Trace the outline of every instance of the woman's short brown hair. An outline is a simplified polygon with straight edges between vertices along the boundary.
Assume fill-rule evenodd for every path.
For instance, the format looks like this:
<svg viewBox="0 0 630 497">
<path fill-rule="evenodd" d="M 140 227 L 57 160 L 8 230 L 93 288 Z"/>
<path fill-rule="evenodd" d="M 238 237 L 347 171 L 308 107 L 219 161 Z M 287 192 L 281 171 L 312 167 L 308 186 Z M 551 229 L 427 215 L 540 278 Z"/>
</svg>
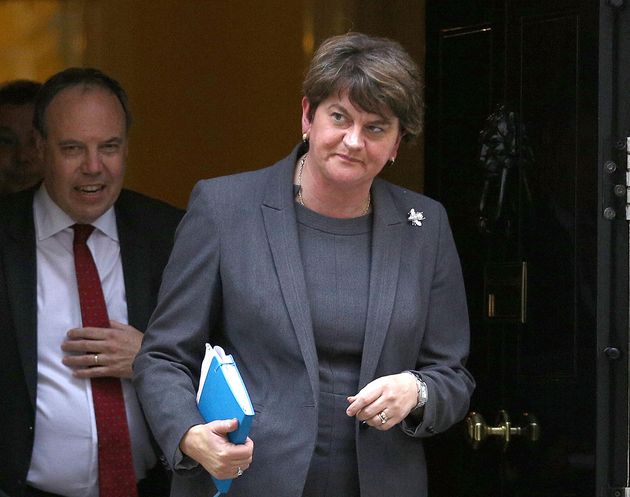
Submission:
<svg viewBox="0 0 630 497">
<path fill-rule="evenodd" d="M 369 36 L 364 34 L 351 32 L 346 34 L 329 38 L 322 43 L 315 53 L 308 69 L 303 85 L 303 92 L 310 105 L 310 118 L 311 121 L 319 104 L 335 92 L 346 92 L 350 101 L 364 111 L 383 114 L 389 108 L 400 121 L 404 140 L 410 140 L 419 135 L 422 129 L 423 110 L 422 89 L 423 84 L 421 72 L 416 64 L 399 43 L 389 39 Z"/>
</svg>

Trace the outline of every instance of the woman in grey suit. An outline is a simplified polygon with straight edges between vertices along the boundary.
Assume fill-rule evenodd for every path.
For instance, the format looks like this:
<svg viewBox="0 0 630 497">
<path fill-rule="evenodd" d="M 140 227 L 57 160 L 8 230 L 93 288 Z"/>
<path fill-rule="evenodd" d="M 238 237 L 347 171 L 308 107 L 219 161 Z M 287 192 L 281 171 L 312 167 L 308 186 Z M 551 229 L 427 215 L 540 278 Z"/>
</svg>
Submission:
<svg viewBox="0 0 630 497">
<path fill-rule="evenodd" d="M 258 171 L 203 181 L 195 187 L 163 280 L 158 305 L 135 363 L 135 383 L 153 432 L 174 470 L 172 496 L 208 496 L 213 489 L 210 477 L 235 478 L 229 493 L 235 497 L 266 495 L 277 497 L 426 496 L 426 474 L 422 438 L 445 430 L 465 415 L 474 383 L 465 366 L 469 343 L 467 310 L 459 262 L 444 209 L 436 202 L 375 177 L 389 163 L 394 163 L 400 143 L 419 135 L 422 116 L 420 71 L 399 43 L 352 33 L 326 40 L 315 54 L 305 80 L 302 107 L 303 143 L 277 164 Z M 196 407 L 195 396 L 205 341 L 223 346 L 236 360 L 256 411 L 249 438 L 243 446 L 230 444 L 226 434 L 236 428 L 235 419 L 204 423 Z"/>
</svg>

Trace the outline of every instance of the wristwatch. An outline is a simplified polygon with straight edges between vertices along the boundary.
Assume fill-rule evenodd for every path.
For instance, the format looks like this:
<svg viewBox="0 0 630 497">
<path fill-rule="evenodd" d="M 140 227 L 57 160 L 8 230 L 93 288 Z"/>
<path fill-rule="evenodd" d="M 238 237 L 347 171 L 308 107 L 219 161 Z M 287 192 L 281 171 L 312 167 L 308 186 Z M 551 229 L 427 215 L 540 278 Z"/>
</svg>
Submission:
<svg viewBox="0 0 630 497">
<path fill-rule="evenodd" d="M 415 378 L 416 382 L 417 392 L 417 405 L 411 410 L 414 411 L 425 406 L 428 399 L 428 389 L 426 383 L 422 379 L 419 373 L 409 370 L 404 372 L 411 375 Z"/>
</svg>

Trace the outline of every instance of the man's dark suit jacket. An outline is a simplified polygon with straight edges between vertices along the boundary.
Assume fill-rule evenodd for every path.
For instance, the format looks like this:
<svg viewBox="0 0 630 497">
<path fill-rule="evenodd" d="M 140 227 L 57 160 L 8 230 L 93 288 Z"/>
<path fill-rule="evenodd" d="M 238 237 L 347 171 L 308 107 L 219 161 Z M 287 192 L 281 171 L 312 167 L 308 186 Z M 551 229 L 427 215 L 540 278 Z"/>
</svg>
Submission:
<svg viewBox="0 0 630 497">
<path fill-rule="evenodd" d="M 33 197 L 35 189 L 0 199 L 0 463 L 0 496 L 4 493 L 12 497 L 21 497 L 30 463 L 34 439 L 37 381 L 37 337 L 36 244 L 33 214 Z M 127 300 L 129 324 L 144 332 L 155 305 L 163 271 L 171 250 L 175 231 L 183 212 L 166 204 L 131 191 L 123 190 L 115 204 L 115 210 Z M 153 478 L 165 480 L 161 468 Z M 154 490 L 149 494 L 155 496 Z"/>
</svg>

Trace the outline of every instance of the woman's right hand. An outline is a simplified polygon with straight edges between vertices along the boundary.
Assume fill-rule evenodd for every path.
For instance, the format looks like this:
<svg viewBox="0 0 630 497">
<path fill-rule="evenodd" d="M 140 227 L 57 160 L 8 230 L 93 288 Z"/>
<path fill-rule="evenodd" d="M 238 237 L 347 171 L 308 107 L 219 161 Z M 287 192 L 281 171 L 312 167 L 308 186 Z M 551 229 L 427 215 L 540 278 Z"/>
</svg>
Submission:
<svg viewBox="0 0 630 497">
<path fill-rule="evenodd" d="M 238 425 L 237 419 L 214 421 L 206 424 L 196 425 L 190 428 L 184 435 L 179 445 L 181 451 L 199 463 L 213 476 L 218 479 L 229 479 L 236 478 L 251 465 L 254 442 L 248 437 L 244 444 L 234 444 L 228 440 L 227 434 L 237 429 Z"/>
</svg>

